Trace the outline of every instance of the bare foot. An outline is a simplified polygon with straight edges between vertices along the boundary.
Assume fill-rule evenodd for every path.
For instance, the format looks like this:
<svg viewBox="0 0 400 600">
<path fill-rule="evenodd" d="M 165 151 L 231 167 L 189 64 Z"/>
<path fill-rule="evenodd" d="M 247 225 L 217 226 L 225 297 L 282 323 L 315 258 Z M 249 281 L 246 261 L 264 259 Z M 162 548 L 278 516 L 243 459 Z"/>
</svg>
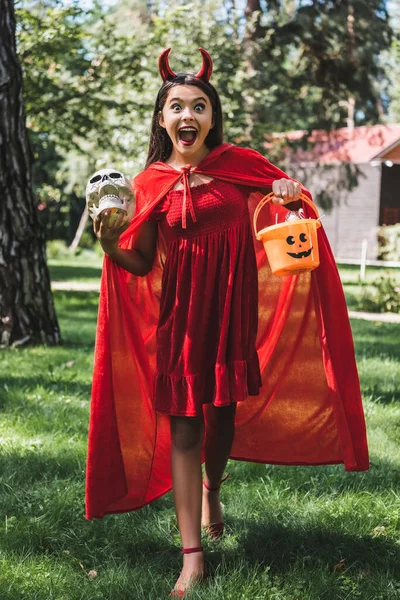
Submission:
<svg viewBox="0 0 400 600">
<path fill-rule="evenodd" d="M 220 500 L 220 490 L 211 491 L 206 489 L 203 485 L 202 512 L 202 525 L 206 526 L 210 524 L 220 523 L 223 521 L 223 517 L 222 508 Z"/>
<path fill-rule="evenodd" d="M 197 552 L 192 554 L 184 555 L 183 560 L 183 568 L 171 594 L 171 597 L 183 597 L 184 593 L 194 584 L 202 580 L 204 576 L 204 556 L 203 552 Z"/>
</svg>

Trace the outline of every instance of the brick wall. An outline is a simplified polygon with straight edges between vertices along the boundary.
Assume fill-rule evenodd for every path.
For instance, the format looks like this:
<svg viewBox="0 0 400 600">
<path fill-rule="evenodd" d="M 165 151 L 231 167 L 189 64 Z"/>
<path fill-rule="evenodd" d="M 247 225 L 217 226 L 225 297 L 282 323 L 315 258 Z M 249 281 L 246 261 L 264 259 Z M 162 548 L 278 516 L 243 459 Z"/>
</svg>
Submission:
<svg viewBox="0 0 400 600">
<path fill-rule="evenodd" d="M 344 258 L 349 259 L 360 259 L 361 255 L 362 240 L 366 238 L 368 242 L 367 259 L 377 259 L 377 246 L 376 233 L 379 222 L 380 188 L 381 184 L 381 166 L 373 167 L 369 164 L 358 165 L 360 172 L 357 186 L 351 192 L 345 191 L 334 194 L 338 203 L 330 212 L 318 209 L 326 214 L 322 221 L 336 259 Z M 325 189 L 337 189 L 337 182 L 342 176 L 341 167 L 330 165 L 329 170 L 325 172 L 320 168 L 307 167 L 300 169 L 292 165 L 286 168 L 287 173 L 305 183 L 312 193 Z"/>
</svg>

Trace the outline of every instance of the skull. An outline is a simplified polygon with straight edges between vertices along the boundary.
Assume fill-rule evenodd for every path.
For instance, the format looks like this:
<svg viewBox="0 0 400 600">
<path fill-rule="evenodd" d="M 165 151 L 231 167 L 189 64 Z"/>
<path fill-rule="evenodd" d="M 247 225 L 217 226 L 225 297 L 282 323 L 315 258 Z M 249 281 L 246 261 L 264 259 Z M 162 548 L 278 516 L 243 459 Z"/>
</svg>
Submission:
<svg viewBox="0 0 400 600">
<path fill-rule="evenodd" d="M 304 212 L 302 208 L 301 208 L 297 211 L 288 211 L 285 217 L 285 221 L 294 221 L 300 219 L 305 219 L 306 217 Z"/>
<path fill-rule="evenodd" d="M 86 189 L 86 201 L 90 215 L 93 219 L 106 209 L 111 209 L 111 215 L 108 222 L 110 226 L 119 216 L 122 211 L 130 222 L 133 215 L 135 207 L 134 194 L 132 186 L 128 179 L 120 172 L 111 168 L 98 170 L 89 180 Z"/>
</svg>

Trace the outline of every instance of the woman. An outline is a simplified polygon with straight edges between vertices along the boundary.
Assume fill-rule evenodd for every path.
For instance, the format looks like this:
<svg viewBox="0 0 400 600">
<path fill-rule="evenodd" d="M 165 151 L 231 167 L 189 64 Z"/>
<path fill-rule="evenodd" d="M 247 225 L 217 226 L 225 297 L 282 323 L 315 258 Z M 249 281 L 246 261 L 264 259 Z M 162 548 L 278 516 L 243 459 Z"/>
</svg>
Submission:
<svg viewBox="0 0 400 600">
<path fill-rule="evenodd" d="M 113 297 L 115 288 L 130 287 L 130 297 L 145 323 L 156 319 L 156 344 L 152 348 L 154 330 L 144 328 L 141 335 L 142 347 L 136 340 L 128 353 L 140 356 L 137 378 L 146 381 L 146 372 L 154 372 L 153 406 L 157 415 L 155 420 L 140 407 L 140 422 L 152 423 L 150 436 L 154 445 L 145 459 L 142 454 L 141 435 L 125 443 L 131 447 L 119 461 L 125 483 L 116 502 L 105 502 L 108 512 L 131 509 L 139 506 L 132 490 L 138 481 L 154 482 L 145 490 L 143 504 L 168 490 L 169 476 L 156 446 L 170 448 L 173 492 L 184 555 L 183 569 L 172 593 L 174 597 L 183 597 L 190 584 L 204 576 L 204 558 L 201 543 L 201 521 L 210 536 L 216 540 L 224 533 L 219 496 L 220 483 L 229 456 L 249 460 L 304 464 L 344 462 L 349 469 L 366 468 L 366 448 L 364 424 L 348 322 L 342 341 L 352 362 L 352 405 L 356 406 L 356 422 L 346 423 L 347 430 L 354 427 L 356 441 L 346 456 L 340 441 L 347 435 L 337 416 L 345 411 L 339 389 L 334 400 L 327 365 L 319 364 L 321 375 L 307 391 L 309 407 L 305 418 L 298 417 L 299 406 L 294 412 L 300 424 L 282 427 L 291 434 L 281 445 L 287 457 L 260 452 L 269 429 L 264 423 L 267 403 L 280 395 L 270 373 L 266 393 L 259 401 L 262 378 L 257 350 L 258 292 L 257 262 L 249 215 L 252 193 L 264 194 L 273 191 L 277 214 L 300 207 L 301 187 L 256 152 L 223 144 L 221 106 L 217 92 L 209 82 L 212 69 L 211 57 L 202 49 L 203 65 L 197 74 L 175 74 L 169 69 L 167 49 L 160 57 L 160 72 L 164 81 L 156 100 L 146 169 L 134 181 L 138 204 L 137 216 L 123 237 L 122 219 L 109 228 L 107 211 L 95 222 L 95 230 L 105 252 L 111 260 L 111 278 L 103 282 L 103 295 Z M 321 309 L 308 276 L 298 285 L 291 283 L 278 292 L 275 284 L 263 284 L 260 302 L 276 312 L 276 297 L 284 297 L 283 305 L 299 305 L 303 316 L 317 328 L 313 315 Z M 140 307 L 146 297 L 139 292 L 157 289 L 153 265 L 161 245 L 166 247 L 161 289 L 160 312 Z M 262 334 L 269 333 L 260 357 L 271 366 L 274 356 L 279 356 L 277 332 L 285 329 L 270 318 L 263 325 Z M 330 431 L 327 441 L 310 452 L 316 438 L 306 441 L 303 449 L 299 434 L 311 417 L 317 420 L 319 433 Z M 104 406 L 104 380 L 96 378 L 91 426 L 92 448 L 104 428 L 97 427 L 96 406 Z M 306 332 L 300 327 L 289 342 L 292 352 L 309 343 Z M 315 345 L 308 350 L 315 364 L 325 349 Z M 120 408 L 116 435 L 120 444 L 124 409 Z M 235 434 L 235 419 L 241 421 L 240 436 L 235 439 L 236 452 L 231 453 Z M 98 354 L 96 364 L 113 364 L 112 357 Z M 128 462 L 138 468 L 139 473 L 129 476 Z M 121 268 L 135 276 L 124 283 Z M 201 461 L 205 461 L 205 478 L 202 486 Z M 326 277 L 334 277 L 334 273 L 325 264 Z M 151 465 L 145 474 L 140 474 L 142 464 Z M 147 286 L 138 284 L 137 277 L 146 278 Z M 112 395 L 116 392 L 114 367 Z M 279 382 L 289 377 L 280 371 Z M 135 459 L 127 457 L 135 446 Z M 126 323 L 122 330 L 130 330 L 133 326 Z M 241 412 L 239 420 L 236 415 L 238 404 Z M 113 334 L 103 332 L 103 340 Z M 138 396 L 146 396 L 143 386 Z M 294 450 L 289 445 L 294 443 L 300 446 Z M 89 473 L 89 491 L 93 487 Z"/>
</svg>

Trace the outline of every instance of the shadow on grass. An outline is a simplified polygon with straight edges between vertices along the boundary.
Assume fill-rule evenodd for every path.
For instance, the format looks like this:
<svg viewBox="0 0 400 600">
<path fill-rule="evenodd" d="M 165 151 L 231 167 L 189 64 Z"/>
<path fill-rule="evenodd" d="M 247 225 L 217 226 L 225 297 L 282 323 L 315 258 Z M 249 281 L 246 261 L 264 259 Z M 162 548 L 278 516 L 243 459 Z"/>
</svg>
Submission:
<svg viewBox="0 0 400 600">
<path fill-rule="evenodd" d="M 97 318 L 99 297 L 98 293 L 88 292 L 70 292 L 60 291 L 54 293 L 57 316 L 59 321 L 62 339 L 62 345 L 68 348 L 91 349 L 94 343 Z"/>
<path fill-rule="evenodd" d="M 63 309 L 67 311 L 74 306 L 79 306 L 83 310 L 90 310 L 97 307 L 99 300 L 99 295 L 97 292 L 75 291 L 55 290 L 53 294 L 56 300 L 58 306 L 58 310 Z"/>
<path fill-rule="evenodd" d="M 73 322 L 78 314 L 80 318 L 85 317 L 92 320 L 96 320 L 99 301 L 99 294 L 95 292 L 75 291 L 54 291 L 53 293 L 56 303 L 57 315 L 61 318 L 72 318 Z"/>
<path fill-rule="evenodd" d="M 400 323 L 395 323 L 371 322 L 362 320 L 352 319 L 351 324 L 357 357 L 358 359 L 375 357 L 381 359 L 383 355 L 389 357 L 396 359 L 400 359 L 400 346 L 399 342 L 400 336 Z"/>
<path fill-rule="evenodd" d="M 400 389 L 392 390 L 394 391 L 382 392 L 379 386 L 367 386 L 363 393 L 363 397 L 367 397 L 371 396 L 371 401 L 378 404 L 385 405 L 390 404 L 394 402 L 400 402 Z"/>
<path fill-rule="evenodd" d="M 262 482 L 260 476 L 268 474 L 271 489 L 282 483 L 297 497 L 305 496 L 309 499 L 327 498 L 333 501 L 345 494 L 383 494 L 400 489 L 400 466 L 388 461 L 374 460 L 374 464 L 369 474 L 340 474 L 331 481 L 323 471 L 308 470 L 302 467 L 274 467 L 273 469 L 260 465 L 247 464 L 247 478 L 242 479 L 239 472 L 236 480 L 254 484 L 255 493 L 259 481 L 261 492 L 268 494 L 268 490 Z M 46 447 L 36 446 L 33 437 L 32 447 L 27 449 L 25 447 L 0 451 L 0 470 L 5 477 L 12 475 L 13 485 L 47 481 L 53 477 L 62 478 L 76 477 L 77 473 L 77 457 L 81 455 L 81 450 L 74 451 L 74 445 L 68 451 L 64 447 L 69 444 L 67 439 L 71 432 L 66 432 L 65 439 L 60 440 L 60 445 L 46 453 Z M 161 516 L 165 510 L 172 507 L 172 494 L 166 494 L 159 499 L 138 512 L 130 513 L 141 518 L 157 515 Z M 83 441 L 88 422 L 83 418 L 81 423 L 76 425 L 77 432 Z M 44 430 L 30 432 L 40 439 L 41 434 L 51 435 L 51 426 Z M 82 481 L 84 477 L 81 469 L 78 476 Z M 257 467 L 251 470 L 248 467 Z"/>
<path fill-rule="evenodd" d="M 91 384 L 80 380 L 80 375 L 72 373 L 66 377 L 56 372 L 53 374 L 32 376 L 28 377 L 0 377 L 0 388 L 7 389 L 10 394 L 11 399 L 9 400 L 4 396 L 0 397 L 0 409 L 10 409 L 10 412 L 15 412 L 16 408 L 25 408 L 29 406 L 30 412 L 36 412 L 37 409 L 45 408 L 46 403 L 38 404 L 31 402 L 27 398 L 27 394 L 31 394 L 39 387 L 44 387 L 47 393 L 52 391 L 58 394 L 80 397 L 83 396 L 85 400 L 90 398 Z M 20 398 L 19 402 L 15 398 Z M 52 400 L 47 400 L 48 404 Z"/>
<path fill-rule="evenodd" d="M 83 481 L 82 469 L 82 465 L 79 460 L 79 455 L 74 451 L 69 452 L 65 447 L 61 450 L 51 456 L 41 449 L 33 446 L 30 451 L 25 450 L 21 455 L 17 450 L 3 453 L 0 449 L 0 469 L 4 478 L 8 478 L 13 487 L 18 484 L 22 494 L 22 486 L 29 484 L 31 485 L 40 482 L 47 483 L 52 480 L 79 476 Z M 14 511 L 16 506 L 14 499 L 9 508 Z M 43 495 L 46 496 L 44 488 Z"/>
<path fill-rule="evenodd" d="M 88 315 L 89 310 L 84 312 L 82 311 L 76 312 L 78 311 L 71 311 L 71 314 L 65 314 L 59 311 L 59 318 L 71 318 L 73 322 L 70 326 L 72 329 L 76 324 L 83 323 L 97 323 L 97 312 L 94 314 L 92 314 L 92 310 Z"/>
<path fill-rule="evenodd" d="M 335 595 L 335 587 L 341 585 L 341 577 L 344 573 L 360 589 L 364 578 L 371 593 L 375 581 L 383 577 L 387 580 L 398 581 L 398 550 L 395 543 L 382 537 L 355 536 L 331 532 L 321 528 L 301 531 L 294 528 L 284 528 L 277 524 L 261 524 L 255 521 L 246 521 L 247 531 L 236 537 L 237 544 L 234 549 L 223 543 L 217 547 L 206 545 L 205 552 L 211 587 L 215 578 L 224 578 L 228 587 L 230 574 L 241 580 L 237 598 L 248 598 L 242 585 L 253 581 L 255 576 L 267 571 L 269 586 L 272 578 L 278 584 L 293 576 L 295 585 L 306 578 L 306 587 L 312 598 L 317 598 L 321 591 L 321 575 L 325 580 L 325 585 L 333 586 L 330 594 L 325 591 L 324 598 L 351 598 L 346 594 Z M 104 571 L 108 565 L 126 565 L 142 574 L 145 582 L 147 573 L 152 573 L 155 578 L 171 577 L 171 584 L 179 572 L 182 560 L 178 544 L 169 543 L 165 536 L 146 533 L 142 530 L 129 533 L 126 527 L 116 531 L 115 523 L 113 528 L 88 524 L 85 533 L 73 538 L 67 528 L 60 532 L 61 537 L 56 539 L 39 531 L 29 550 L 30 555 L 58 556 L 75 566 L 79 574 L 79 563 L 87 570 L 95 566 Z M 240 522 L 232 521 L 233 530 L 242 526 Z M 89 538 L 90 533 L 96 538 Z M 369 592 L 368 599 L 373 597 Z"/>
<path fill-rule="evenodd" d="M 300 563 L 313 569 L 322 568 L 334 572 L 335 568 L 356 571 L 362 570 L 371 574 L 381 573 L 399 580 L 400 574 L 398 567 L 400 556 L 400 549 L 394 541 L 381 536 L 373 537 L 365 535 L 356 536 L 337 533 L 321 528 L 316 528 L 312 530 L 301 530 L 288 527 L 281 527 L 277 524 L 268 524 L 246 520 L 246 533 L 241 535 L 239 539 L 239 550 L 240 554 L 248 565 L 249 572 L 253 572 L 255 563 L 270 567 L 270 573 L 275 574 L 284 574 L 293 570 L 296 564 Z M 232 529 L 242 528 L 243 524 L 234 519 L 230 522 Z M 216 552 L 211 563 L 218 564 L 222 558 L 222 553 Z M 238 551 L 229 551 L 224 550 L 223 554 L 234 559 Z M 342 567 L 337 566 L 343 560 Z"/>
<path fill-rule="evenodd" d="M 372 456 L 370 470 L 362 472 L 345 472 L 343 465 L 331 466 L 313 466 L 307 467 L 270 465 L 266 464 L 247 463 L 239 461 L 231 461 L 227 470 L 231 472 L 231 478 L 242 482 L 254 484 L 261 482 L 265 491 L 265 484 L 271 481 L 271 486 L 279 485 L 290 488 L 290 493 L 296 493 L 300 495 L 307 493 L 308 497 L 329 497 L 333 499 L 344 493 L 352 492 L 357 493 L 372 493 L 400 489 L 400 464 L 393 461 Z"/>
<path fill-rule="evenodd" d="M 93 355 L 95 343 L 95 324 L 87 323 L 79 329 L 73 328 L 70 326 L 66 327 L 62 327 L 62 340 L 61 347 L 72 350 L 83 351 L 87 352 L 91 356 Z"/>
<path fill-rule="evenodd" d="M 362 569 L 371 573 L 384 573 L 395 578 L 400 579 L 399 567 L 400 549 L 394 540 L 382 535 L 355 535 L 331 531 L 328 520 L 325 526 L 315 526 L 311 529 L 288 524 L 284 526 L 265 517 L 258 519 L 227 517 L 228 531 L 233 532 L 236 542 L 233 547 L 229 545 L 230 535 L 226 536 L 227 544 L 217 545 L 205 540 L 206 556 L 215 570 L 223 560 L 228 567 L 239 561 L 253 573 L 256 564 L 270 567 L 272 573 L 287 573 L 300 563 L 304 566 L 327 569 L 333 572 L 339 562 L 344 559 L 346 569 Z M 161 529 L 156 526 L 156 513 L 152 506 L 127 515 L 110 515 L 101 520 L 85 521 L 83 502 L 75 503 L 69 507 L 63 503 L 63 521 L 54 524 L 58 529 L 58 538 L 64 538 L 62 545 L 51 537 L 48 543 L 41 539 L 41 551 L 58 554 L 61 545 L 65 548 L 65 535 L 81 521 L 74 540 L 69 540 L 74 548 L 74 554 L 83 561 L 90 555 L 97 563 L 106 560 L 108 552 L 135 566 L 142 561 L 146 563 L 151 559 L 162 561 L 156 568 L 163 569 L 179 565 L 181 560 L 180 545 L 177 527 L 168 523 L 168 515 L 174 524 L 172 495 L 167 496 L 162 510 L 169 512 Z M 54 510 L 58 515 L 57 504 L 62 502 L 62 497 L 53 498 Z M 39 551 L 33 542 L 30 552 Z M 26 515 L 26 505 L 21 502 L 21 509 Z M 19 514 L 18 508 L 13 514 Z"/>
<path fill-rule="evenodd" d="M 227 525 L 233 535 L 218 545 L 206 542 L 205 547 L 211 574 L 210 584 L 213 585 L 213 576 L 226 578 L 227 586 L 232 573 L 243 582 L 250 582 L 268 568 L 268 577 L 276 577 L 278 582 L 283 582 L 294 576 L 295 583 L 305 578 L 312 598 L 318 598 L 323 585 L 333 586 L 331 595 L 323 594 L 327 599 L 351 598 L 343 594 L 335 595 L 335 586 L 339 586 L 342 572 L 361 588 L 363 578 L 367 578 L 368 590 L 382 577 L 394 579 L 398 578 L 399 548 L 394 541 L 383 536 L 357 535 L 330 531 L 331 523 L 304 528 L 294 523 L 283 526 L 277 518 L 260 515 L 260 520 L 253 518 L 227 518 Z M 57 558 L 75 565 L 78 574 L 82 564 L 86 571 L 94 567 L 104 572 L 110 564 L 115 567 L 127 565 L 141 573 L 151 573 L 157 578 L 171 577 L 171 585 L 179 572 L 181 561 L 180 546 L 173 515 L 173 504 L 171 494 L 137 512 L 126 515 L 111 515 L 102 520 L 84 522 L 82 503 L 77 498 L 83 491 L 83 485 L 73 490 L 72 495 L 65 497 L 61 492 L 46 488 L 41 489 L 32 485 L 18 503 L 16 517 L 23 512 L 25 524 L 31 515 L 26 509 L 29 502 L 34 503 L 30 511 L 34 515 L 40 502 L 46 507 L 47 520 L 36 519 L 27 529 L 23 522 L 5 544 L 5 549 L 40 557 Z M 164 511 L 162 521 L 158 510 L 153 510 L 156 506 Z M 325 584 L 321 584 L 321 575 L 325 576 Z M 68 485 L 67 481 L 58 483 L 59 486 Z M 242 599 L 249 596 L 237 595 Z"/>
<path fill-rule="evenodd" d="M 82 266 L 60 265 L 49 265 L 50 276 L 52 281 L 68 281 L 86 279 L 96 279 L 100 280 L 102 269 L 101 267 Z"/>
</svg>

